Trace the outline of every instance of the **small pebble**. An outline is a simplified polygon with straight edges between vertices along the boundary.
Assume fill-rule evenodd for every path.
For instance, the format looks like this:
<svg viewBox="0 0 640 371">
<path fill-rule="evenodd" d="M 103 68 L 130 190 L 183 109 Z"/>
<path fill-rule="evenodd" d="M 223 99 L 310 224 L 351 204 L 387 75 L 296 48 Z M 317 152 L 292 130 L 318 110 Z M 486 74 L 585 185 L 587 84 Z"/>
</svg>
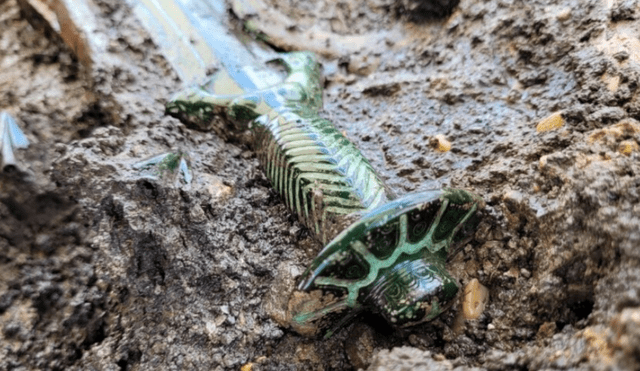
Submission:
<svg viewBox="0 0 640 371">
<path fill-rule="evenodd" d="M 447 152 L 452 149 L 450 148 L 452 147 L 451 142 L 446 139 L 444 135 L 440 134 L 438 134 L 431 138 L 429 144 L 432 148 L 439 152 L 443 153 Z"/>
<path fill-rule="evenodd" d="M 617 76 L 612 76 L 608 74 L 604 74 L 602 78 L 604 83 L 606 83 L 607 87 L 607 88 L 610 92 L 615 93 L 618 89 L 620 85 L 620 76 L 616 75 Z"/>
<path fill-rule="evenodd" d="M 539 122 L 536 127 L 536 132 L 544 132 L 554 130 L 559 128 L 564 125 L 564 120 L 562 116 L 562 112 L 559 111 L 552 114 Z"/>
<path fill-rule="evenodd" d="M 560 21 L 564 21 L 570 18 L 571 14 L 571 9 L 569 6 L 558 11 L 557 15 L 556 13 L 556 18 Z"/>
<path fill-rule="evenodd" d="M 619 152 L 627 156 L 630 156 L 634 151 L 638 151 L 639 147 L 637 143 L 636 142 L 631 140 L 627 140 L 620 143 L 619 148 Z"/>
<path fill-rule="evenodd" d="M 489 298 L 489 291 L 486 287 L 479 283 L 478 279 L 473 279 L 465 286 L 463 304 L 463 314 L 466 320 L 473 320 L 479 318 L 484 310 Z"/>
</svg>

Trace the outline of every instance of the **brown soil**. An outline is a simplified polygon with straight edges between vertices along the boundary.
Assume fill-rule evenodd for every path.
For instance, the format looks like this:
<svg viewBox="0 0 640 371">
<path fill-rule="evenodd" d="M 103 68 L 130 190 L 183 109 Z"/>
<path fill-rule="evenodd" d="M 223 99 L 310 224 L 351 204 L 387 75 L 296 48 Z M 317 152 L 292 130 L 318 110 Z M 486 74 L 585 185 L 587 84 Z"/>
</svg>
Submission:
<svg viewBox="0 0 640 371">
<path fill-rule="evenodd" d="M 98 29 L 108 35 L 110 62 L 87 73 L 59 38 L 33 28 L 21 14 L 15 0 L 0 0 L 0 109 L 13 113 L 33 144 L 17 153 L 22 169 L 0 175 L 0 369 L 155 370 L 171 369 L 252 370 L 435 369 L 639 369 L 640 365 L 640 104 L 639 6 L 634 1 L 574 0 L 553 1 L 463 0 L 446 19 L 411 17 L 414 1 L 356 0 L 318 1 L 312 10 L 298 1 L 279 2 L 276 9 L 296 22 L 302 38 L 310 24 L 334 37 L 401 32 L 402 38 L 385 41 L 382 47 L 334 50 L 324 62 L 327 79 L 324 114 L 354 141 L 390 185 L 400 193 L 449 186 L 472 188 L 487 201 L 487 216 L 475 239 L 450 264 L 463 284 L 475 279 L 489 289 L 489 301 L 479 318 L 458 324 L 456 307 L 431 323 L 404 330 L 392 329 L 373 316 L 362 316 L 327 340 L 305 338 L 273 321 L 265 309 L 266 298 L 306 267 L 320 249 L 272 191 L 252 152 L 242 144 L 224 141 L 216 134 L 190 129 L 163 114 L 164 102 L 181 84 L 126 3 L 97 0 Z M 190 152 L 195 178 L 191 188 L 142 177 L 130 166 L 145 157 L 173 148 Z M 450 142 L 451 149 L 442 153 L 432 146 L 433 140 Z"/>
</svg>

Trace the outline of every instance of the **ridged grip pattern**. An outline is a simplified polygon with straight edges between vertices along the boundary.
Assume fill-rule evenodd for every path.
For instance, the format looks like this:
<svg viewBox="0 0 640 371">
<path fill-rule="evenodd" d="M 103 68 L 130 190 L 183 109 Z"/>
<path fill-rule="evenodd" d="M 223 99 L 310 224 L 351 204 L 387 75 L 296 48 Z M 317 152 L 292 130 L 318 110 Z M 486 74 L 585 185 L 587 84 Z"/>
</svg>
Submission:
<svg viewBox="0 0 640 371">
<path fill-rule="evenodd" d="M 322 105 L 322 84 L 319 66 L 313 54 L 305 52 L 281 54 L 279 61 L 287 70 L 287 76 L 281 84 L 267 89 L 236 95 L 225 95 L 213 88 L 211 93 L 202 88 L 188 89 L 173 97 L 167 106 L 168 113 L 201 127 L 216 121 L 215 115 L 223 113 L 235 127 L 230 130 L 237 135 L 251 130 L 251 141 L 266 175 L 289 207 L 325 246 L 302 276 L 298 288 L 303 291 L 318 289 L 332 293 L 335 300 L 307 307 L 293 308 L 291 324 L 298 332 L 307 333 L 308 328 L 344 311 L 349 311 L 336 325 L 342 325 L 361 310 L 375 310 L 395 326 L 408 326 L 433 319 L 453 303 L 459 285 L 446 271 L 446 259 L 452 245 L 458 246 L 471 238 L 479 222 L 477 211 L 483 207 L 482 199 L 468 191 L 448 188 L 414 193 L 396 199 L 358 149 L 330 122 L 320 117 L 318 112 Z M 219 79 L 208 85 L 224 88 Z"/>
<path fill-rule="evenodd" d="M 379 206 L 393 196 L 367 160 L 355 146 L 329 121 L 319 117 L 318 112 L 322 105 L 322 82 L 318 63 L 311 53 L 300 52 L 283 55 L 278 61 L 287 68 L 287 76 L 283 83 L 273 88 L 236 95 L 213 94 L 197 88 L 186 91 L 173 98 L 167 108 L 167 112 L 184 118 L 184 113 L 202 122 L 209 122 L 215 109 L 222 110 L 236 126 L 235 131 L 250 129 L 253 133 L 253 146 L 266 174 L 287 205 L 316 236 L 319 241 L 326 244 L 358 218 L 360 214 Z"/>
</svg>

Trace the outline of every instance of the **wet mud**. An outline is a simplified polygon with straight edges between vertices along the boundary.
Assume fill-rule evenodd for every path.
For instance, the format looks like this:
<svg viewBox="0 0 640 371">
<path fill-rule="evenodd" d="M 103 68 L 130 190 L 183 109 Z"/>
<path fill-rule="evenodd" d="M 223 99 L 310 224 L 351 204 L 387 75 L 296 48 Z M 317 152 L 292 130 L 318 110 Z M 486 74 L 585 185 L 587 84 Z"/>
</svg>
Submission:
<svg viewBox="0 0 640 371">
<path fill-rule="evenodd" d="M 449 16 L 416 18 L 409 14 L 418 1 L 361 1 L 273 2 L 272 7 L 293 20 L 301 38 L 311 23 L 328 35 L 398 34 L 375 48 L 335 49 L 323 54 L 326 79 L 323 116 L 333 121 L 363 152 L 387 183 L 400 193 L 449 186 L 472 189 L 487 201 L 485 219 L 475 237 L 449 264 L 463 285 L 475 279 L 489 290 L 489 299 L 478 319 L 460 319 L 458 305 L 430 323 L 403 330 L 393 329 L 374 315 L 361 316 L 327 340 L 302 337 L 275 320 L 269 306 L 305 268 L 321 248 L 283 204 L 259 168 L 255 155 L 240 142 L 223 140 L 217 133 L 194 130 L 163 114 L 165 100 L 182 85 L 127 4 L 96 0 L 97 28 L 109 36 L 107 63 L 87 72 L 60 39 L 35 28 L 23 17 L 15 0 L 0 1 L 0 108 L 14 115 L 33 145 L 15 153 L 22 166 L 0 176 L 0 369 L 103 370 L 194 369 L 228 370 L 561 369 L 639 369 L 640 337 L 640 53 L 640 6 L 632 1 L 483 1 L 461 0 Z M 192 185 L 142 175 L 132 167 L 138 161 L 169 149 L 189 152 L 194 178 Z M 228 3 L 230 25 L 243 26 L 244 17 Z M 281 51 L 298 45 L 270 40 Z"/>
</svg>

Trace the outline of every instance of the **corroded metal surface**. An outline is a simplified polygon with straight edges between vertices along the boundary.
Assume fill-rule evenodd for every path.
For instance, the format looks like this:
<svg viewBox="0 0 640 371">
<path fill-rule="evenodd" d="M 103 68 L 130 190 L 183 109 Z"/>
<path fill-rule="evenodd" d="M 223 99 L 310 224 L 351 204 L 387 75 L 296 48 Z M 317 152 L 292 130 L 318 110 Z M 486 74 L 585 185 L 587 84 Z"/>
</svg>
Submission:
<svg viewBox="0 0 640 371">
<path fill-rule="evenodd" d="M 358 149 L 327 120 L 319 117 L 318 112 L 322 105 L 322 81 L 319 63 L 311 52 L 283 53 L 276 61 L 284 65 L 288 75 L 282 83 L 264 90 L 249 90 L 244 94 L 234 95 L 218 90 L 208 91 L 201 87 L 189 88 L 176 94 L 167 105 L 166 113 L 203 127 L 214 122 L 215 115 L 223 114 L 234 124 L 237 131 L 250 130 L 253 134 L 252 144 L 269 179 L 289 207 L 326 247 L 313 262 L 305 274 L 298 288 L 307 291 L 317 288 L 331 291 L 339 300 L 311 310 L 303 309 L 298 313 L 293 313 L 293 321 L 299 325 L 323 320 L 326 315 L 348 311 L 338 325 L 343 324 L 360 310 L 370 310 L 381 313 L 392 325 L 407 326 L 433 319 L 450 306 L 458 290 L 458 284 L 449 274 L 445 266 L 448 252 L 453 244 L 464 241 L 473 234 L 479 221 L 475 214 L 483 203 L 480 198 L 465 190 L 447 189 L 412 194 L 396 199 Z"/>
</svg>

